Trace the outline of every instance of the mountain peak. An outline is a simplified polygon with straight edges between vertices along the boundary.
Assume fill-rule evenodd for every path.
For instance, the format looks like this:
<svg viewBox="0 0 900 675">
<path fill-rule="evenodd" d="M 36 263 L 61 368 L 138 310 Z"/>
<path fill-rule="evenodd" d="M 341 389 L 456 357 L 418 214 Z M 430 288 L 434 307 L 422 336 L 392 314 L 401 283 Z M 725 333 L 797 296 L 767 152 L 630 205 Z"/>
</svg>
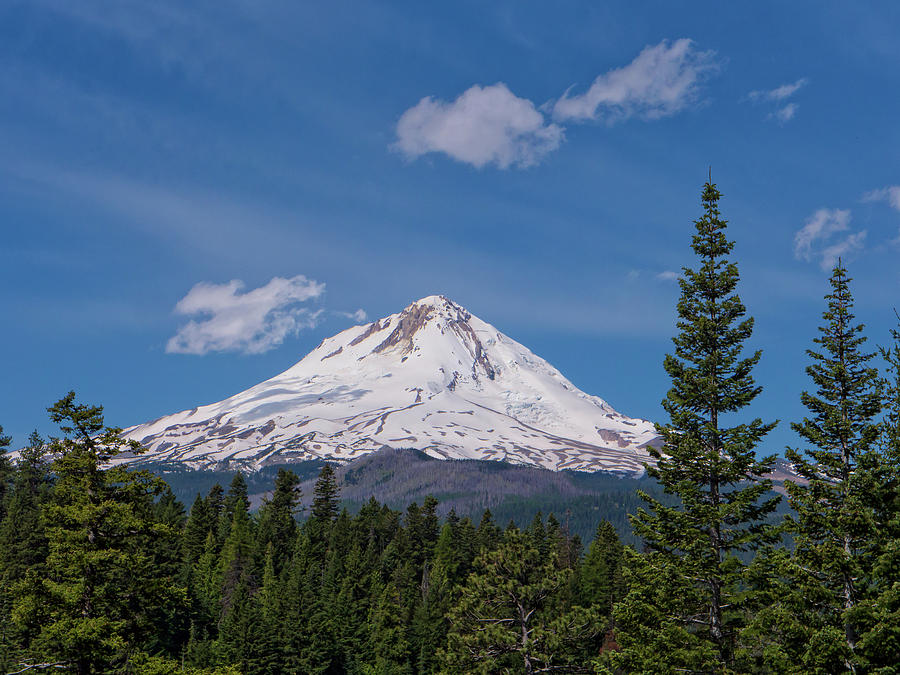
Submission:
<svg viewBox="0 0 900 675">
<path fill-rule="evenodd" d="M 404 311 L 410 310 L 412 308 L 418 306 L 425 306 L 440 309 L 449 307 L 461 309 L 462 308 L 444 295 L 430 295 L 417 300 L 406 307 Z"/>
<path fill-rule="evenodd" d="M 179 461 L 197 467 L 223 465 L 254 468 L 269 463 L 318 458 L 344 462 L 382 447 L 414 447 L 436 457 L 490 459 L 562 469 L 640 472 L 649 456 L 644 447 L 658 441 L 653 424 L 621 415 L 601 399 L 581 392 L 550 364 L 441 294 L 420 299 L 396 313 L 367 324 L 352 327 L 328 339 L 287 371 L 223 401 L 176 414 L 125 431 L 150 450 L 136 461 Z"/>
</svg>

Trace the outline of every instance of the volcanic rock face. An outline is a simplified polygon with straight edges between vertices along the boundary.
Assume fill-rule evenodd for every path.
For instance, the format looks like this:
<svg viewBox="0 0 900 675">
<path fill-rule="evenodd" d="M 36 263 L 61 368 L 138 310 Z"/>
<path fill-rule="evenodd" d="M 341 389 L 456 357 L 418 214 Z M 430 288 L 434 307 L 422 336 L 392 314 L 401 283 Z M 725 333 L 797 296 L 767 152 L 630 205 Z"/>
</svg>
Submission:
<svg viewBox="0 0 900 675">
<path fill-rule="evenodd" d="M 354 327 L 324 341 L 292 369 L 221 402 L 179 413 L 125 430 L 125 436 L 138 440 L 149 452 L 129 461 L 168 461 L 203 469 L 222 465 L 252 469 L 266 464 L 321 458 L 343 462 L 384 447 L 415 447 L 438 458 L 487 459 L 540 466 L 551 469 L 600 470 L 640 473 L 649 456 L 644 448 L 659 441 L 652 423 L 622 416 L 601 399 L 581 392 L 548 363 L 443 296 L 429 296 L 395 314 L 366 325 Z"/>
</svg>

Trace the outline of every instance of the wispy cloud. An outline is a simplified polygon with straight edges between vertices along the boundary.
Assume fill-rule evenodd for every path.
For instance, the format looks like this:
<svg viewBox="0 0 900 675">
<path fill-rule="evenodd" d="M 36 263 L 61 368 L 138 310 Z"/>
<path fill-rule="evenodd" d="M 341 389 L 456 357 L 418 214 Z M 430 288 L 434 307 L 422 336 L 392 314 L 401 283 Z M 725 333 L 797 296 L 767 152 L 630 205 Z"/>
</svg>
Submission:
<svg viewBox="0 0 900 675">
<path fill-rule="evenodd" d="M 893 209 L 900 212 L 900 185 L 889 186 L 879 189 L 870 191 L 863 195 L 862 202 L 885 202 Z M 889 242 L 895 246 L 900 246 L 900 231 L 897 236 Z"/>
<path fill-rule="evenodd" d="M 334 313 L 335 315 L 350 319 L 358 323 L 362 323 L 366 321 L 368 317 L 367 313 L 362 309 L 358 309 L 354 312 L 340 311 L 335 311 Z"/>
<path fill-rule="evenodd" d="M 563 129 L 556 124 L 546 123 L 544 118 L 531 101 L 516 96 L 502 82 L 491 86 L 473 86 L 451 103 L 426 97 L 402 115 L 397 125 L 397 140 L 394 147 L 409 158 L 413 159 L 431 152 L 442 152 L 459 161 L 468 163 L 479 168 L 492 163 L 503 169 L 511 166 L 526 167 L 536 164 L 545 155 L 558 147 L 563 139 Z"/>
<path fill-rule="evenodd" d="M 206 317 L 198 320 L 193 319 L 181 327 L 166 345 L 166 353 L 203 355 L 212 352 L 241 352 L 247 354 L 263 353 L 281 344 L 286 337 L 297 334 L 301 329 L 314 327 L 322 310 L 314 310 L 298 304 L 320 297 L 324 291 L 325 285 L 300 275 L 290 278 L 275 277 L 264 286 L 242 293 L 245 284 L 238 279 L 222 284 L 199 282 L 174 307 L 178 315 Z"/>
<path fill-rule="evenodd" d="M 790 103 L 769 114 L 769 117 L 775 119 L 783 124 L 792 119 L 796 113 L 799 106 L 795 103 Z"/>
<path fill-rule="evenodd" d="M 392 147 L 411 160 L 429 153 L 444 153 L 452 158 L 479 168 L 490 165 L 501 168 L 534 166 L 564 141 L 564 121 L 573 123 L 600 120 L 611 122 L 635 116 L 644 119 L 655 119 L 675 114 L 697 100 L 703 79 L 720 68 L 713 51 L 698 51 L 690 39 L 679 39 L 672 43 L 665 40 L 656 45 L 647 47 L 629 64 L 600 75 L 585 93 L 572 96 L 568 90 L 554 104 L 538 108 L 531 100 L 517 96 L 503 83 L 482 87 L 476 84 L 451 102 L 426 97 L 404 112 L 396 126 L 396 140 Z M 555 121 L 549 121 L 540 110 L 548 110 Z"/>
<path fill-rule="evenodd" d="M 657 274 L 656 277 L 658 280 L 665 281 L 677 281 L 680 275 L 676 271 L 667 270 Z"/>
<path fill-rule="evenodd" d="M 863 195 L 862 202 L 877 202 L 882 201 L 887 203 L 895 210 L 900 211 L 900 186 L 890 186 L 870 191 Z"/>
<path fill-rule="evenodd" d="M 864 230 L 850 235 L 845 238 L 827 247 L 821 251 L 821 256 L 820 265 L 823 270 L 833 269 L 839 258 L 846 257 L 863 249 L 865 240 L 868 232 Z"/>
<path fill-rule="evenodd" d="M 821 267 L 826 270 L 833 267 L 839 257 L 850 255 L 862 249 L 867 235 L 865 230 L 850 234 L 835 241 L 835 235 L 849 230 L 851 215 L 849 210 L 823 208 L 816 211 L 794 236 L 794 253 L 796 258 L 808 261 L 818 259 Z"/>
<path fill-rule="evenodd" d="M 645 47 L 633 61 L 625 66 L 599 75 L 585 93 L 573 96 L 567 91 L 553 106 L 553 117 L 559 121 L 616 120 L 637 116 L 647 119 L 654 119 L 675 114 L 698 99 L 701 85 L 705 78 L 720 68 L 713 51 L 698 51 L 691 40 L 683 38 L 670 43 L 665 40 L 656 45 Z"/>
<path fill-rule="evenodd" d="M 747 98 L 752 101 L 768 101 L 779 102 L 789 98 L 809 82 L 808 78 L 801 78 L 792 83 L 783 84 L 773 89 L 767 90 L 755 90 L 748 93 Z"/>
<path fill-rule="evenodd" d="M 849 226 L 850 216 L 850 210 L 832 209 L 823 209 L 816 211 L 808 220 L 804 227 L 795 234 L 794 241 L 794 252 L 796 257 L 809 260 L 813 252 L 813 245 L 820 241 L 827 239 L 834 233 L 847 230 Z"/>
<path fill-rule="evenodd" d="M 777 105 L 777 109 L 769 113 L 765 118 L 775 120 L 782 125 L 794 118 L 799 108 L 796 102 L 784 103 L 809 82 L 808 78 L 801 78 L 794 82 L 784 84 L 769 90 L 755 90 L 748 93 L 745 99 L 755 103 L 773 103 Z"/>
</svg>

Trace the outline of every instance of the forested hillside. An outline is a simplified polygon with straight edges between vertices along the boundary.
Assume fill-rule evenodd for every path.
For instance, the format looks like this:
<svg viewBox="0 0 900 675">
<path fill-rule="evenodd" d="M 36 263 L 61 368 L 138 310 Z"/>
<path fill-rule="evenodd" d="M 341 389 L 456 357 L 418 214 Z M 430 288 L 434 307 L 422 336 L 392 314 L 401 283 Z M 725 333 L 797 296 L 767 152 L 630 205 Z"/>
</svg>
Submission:
<svg viewBox="0 0 900 675">
<path fill-rule="evenodd" d="M 642 502 L 635 492 L 639 489 L 662 495 L 654 480 L 607 473 L 560 472 L 493 461 L 434 459 L 417 450 L 386 448 L 334 469 L 340 490 L 341 505 L 354 515 L 373 497 L 394 509 L 402 510 L 412 502 L 422 503 L 425 497 L 432 496 L 438 500 L 437 514 L 444 519 L 452 509 L 460 517 L 468 516 L 477 522 L 485 509 L 490 509 L 496 521 L 504 525 L 512 520 L 520 524 L 529 523 L 539 511 L 545 515 L 553 514 L 586 542 L 592 539 L 598 520 L 609 520 L 625 542 L 636 543 L 627 515 L 634 512 Z M 300 477 L 303 496 L 301 506 L 310 507 L 313 483 L 325 462 L 311 461 L 267 466 L 259 471 L 244 474 L 252 511 L 256 510 L 270 491 L 279 468 L 289 469 Z M 172 466 L 149 464 L 144 467 L 164 478 L 180 501 L 190 504 L 198 492 L 205 494 L 216 482 L 227 486 L 236 472 L 183 470 Z"/>
</svg>

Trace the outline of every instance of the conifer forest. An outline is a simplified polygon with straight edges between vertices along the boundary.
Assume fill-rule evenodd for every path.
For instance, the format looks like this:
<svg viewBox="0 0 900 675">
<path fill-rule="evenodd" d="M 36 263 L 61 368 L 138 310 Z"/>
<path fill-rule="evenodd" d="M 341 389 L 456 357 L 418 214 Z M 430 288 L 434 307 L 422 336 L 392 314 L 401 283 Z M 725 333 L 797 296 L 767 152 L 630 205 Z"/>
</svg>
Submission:
<svg viewBox="0 0 900 675">
<path fill-rule="evenodd" d="M 748 349 L 755 322 L 741 299 L 739 273 L 716 185 L 709 181 L 702 190 L 700 215 L 691 234 L 692 264 L 681 271 L 676 330 L 669 355 L 657 355 L 671 382 L 657 427 L 663 442 L 646 469 L 660 490 L 640 492 L 642 506 L 628 517 L 637 546 L 625 545 L 613 524 L 601 519 L 590 542 L 570 532 L 561 514 L 539 515 L 529 522 L 496 522 L 489 509 L 479 518 L 439 513 L 434 497 L 397 511 L 373 499 L 352 513 L 344 508 L 332 464 L 321 468 L 312 495 L 301 495 L 299 476 L 281 468 L 260 507 L 252 509 L 243 474 L 183 505 L 160 476 L 115 461 L 120 453 L 142 451 L 105 422 L 102 407 L 80 402 L 72 391 L 47 409 L 59 437 L 33 436 L 15 455 L 0 455 L 0 674 L 44 673 L 408 675 L 442 673 L 900 673 L 900 324 L 888 335 L 868 335 L 854 308 L 851 272 L 839 260 L 822 286 L 821 325 L 810 327 L 806 389 L 796 392 L 807 413 L 801 420 L 758 419 L 752 405 L 766 384 L 753 377 L 763 352 Z M 794 471 L 782 494 L 769 478 L 777 457 L 764 453 L 766 435 L 778 424 L 792 426 L 799 443 L 782 451 Z M 0 428 L 0 450 L 14 449 Z"/>
</svg>

